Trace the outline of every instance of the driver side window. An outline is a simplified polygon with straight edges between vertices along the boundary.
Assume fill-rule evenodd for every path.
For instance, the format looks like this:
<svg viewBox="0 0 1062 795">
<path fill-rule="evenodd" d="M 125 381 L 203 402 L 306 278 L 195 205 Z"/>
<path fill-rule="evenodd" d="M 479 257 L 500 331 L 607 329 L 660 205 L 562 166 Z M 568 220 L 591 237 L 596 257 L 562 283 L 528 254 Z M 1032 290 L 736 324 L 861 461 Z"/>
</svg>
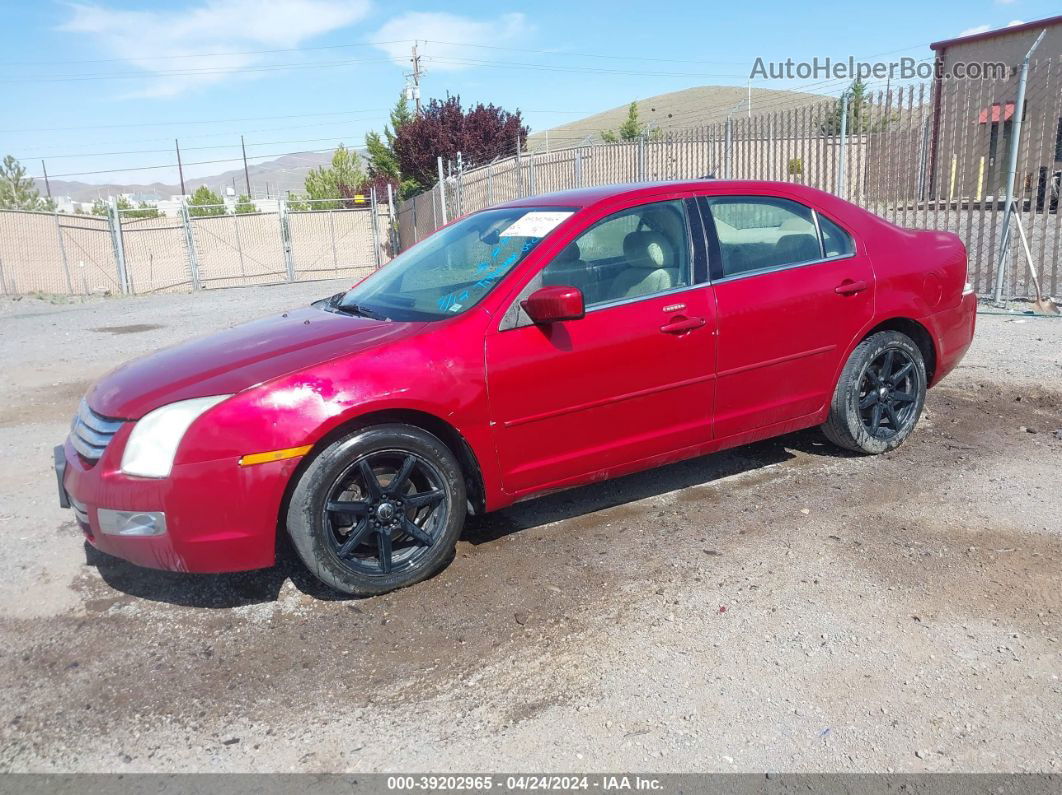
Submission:
<svg viewBox="0 0 1062 795">
<path fill-rule="evenodd" d="M 663 292 L 678 287 L 690 285 L 690 245 L 684 201 L 677 200 L 648 204 L 626 209 L 597 222 L 559 253 L 542 272 L 542 285 L 576 286 L 581 290 L 587 307 Z"/>
</svg>

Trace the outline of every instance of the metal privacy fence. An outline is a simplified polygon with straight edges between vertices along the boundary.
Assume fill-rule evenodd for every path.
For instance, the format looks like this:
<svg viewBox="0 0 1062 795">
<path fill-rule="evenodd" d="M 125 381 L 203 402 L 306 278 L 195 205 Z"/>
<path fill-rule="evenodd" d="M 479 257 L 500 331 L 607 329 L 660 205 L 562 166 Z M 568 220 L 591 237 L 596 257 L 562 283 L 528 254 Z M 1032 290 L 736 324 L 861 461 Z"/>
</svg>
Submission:
<svg viewBox="0 0 1062 795">
<path fill-rule="evenodd" d="M 390 204 L 379 204 L 372 198 L 366 207 L 342 207 L 338 201 L 272 200 L 269 212 L 231 213 L 224 207 L 181 208 L 177 216 L 142 217 L 143 210 L 122 210 L 112 205 L 108 217 L 0 210 L 0 294 L 136 294 L 337 278 L 358 280 L 390 259 L 395 248 Z M 193 215 L 197 212 L 218 212 L 214 215 Z"/>
<path fill-rule="evenodd" d="M 590 144 L 551 152 L 513 156 L 476 169 L 459 171 L 430 190 L 400 204 L 397 212 L 399 245 L 404 250 L 450 219 L 490 205 L 540 193 L 615 183 L 702 178 L 761 179 L 797 182 L 833 192 L 902 226 L 947 230 L 960 234 L 969 251 L 971 280 L 980 294 L 992 292 L 1003 229 L 1003 188 L 1014 123 L 1017 74 L 998 80 L 942 80 L 852 97 L 792 108 L 779 101 L 754 115 L 735 116 L 725 122 L 618 144 Z M 1062 179 L 1062 61 L 1056 59 L 1033 64 L 1029 73 L 1015 184 L 1015 208 L 1028 238 L 1033 261 L 1047 293 L 1062 294 L 1062 219 L 1058 213 L 1059 184 Z M 1009 238 L 1005 294 L 1014 297 L 1031 296 L 1028 266 L 1016 233 Z"/>
</svg>

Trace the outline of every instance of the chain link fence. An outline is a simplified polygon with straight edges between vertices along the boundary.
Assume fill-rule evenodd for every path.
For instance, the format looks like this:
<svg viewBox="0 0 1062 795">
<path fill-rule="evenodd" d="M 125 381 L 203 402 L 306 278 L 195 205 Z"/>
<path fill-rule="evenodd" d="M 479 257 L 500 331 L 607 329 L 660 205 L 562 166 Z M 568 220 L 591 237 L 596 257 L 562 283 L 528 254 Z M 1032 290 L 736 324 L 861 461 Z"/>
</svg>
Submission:
<svg viewBox="0 0 1062 795">
<path fill-rule="evenodd" d="M 393 205 L 377 202 L 373 192 L 363 206 L 346 206 L 348 200 L 268 200 L 257 203 L 262 211 L 234 213 L 227 206 L 180 207 L 176 216 L 143 217 L 144 209 L 120 209 L 112 202 L 107 217 L 0 210 L 0 294 L 9 295 L 40 293 L 64 295 L 136 294 L 341 278 L 357 281 L 392 258 L 395 246 Z"/>
<path fill-rule="evenodd" d="M 1001 247 L 1007 155 L 1011 145 L 1018 75 L 999 79 L 934 81 L 793 108 L 780 103 L 751 115 L 735 115 L 723 122 L 616 144 L 590 144 L 545 153 L 523 154 L 452 174 L 429 191 L 400 203 L 397 213 L 399 246 L 406 249 L 451 219 L 491 205 L 541 193 L 617 183 L 704 178 L 775 180 L 801 183 L 837 194 L 901 226 L 949 230 L 961 236 L 969 251 L 971 281 L 981 295 L 992 292 Z M 1058 210 L 1062 165 L 1062 61 L 1056 58 L 1031 65 L 1018 156 L 1014 209 L 1029 239 L 1032 262 L 1047 293 L 1062 294 L 1062 222 Z M 1005 293 L 1012 297 L 1032 297 L 1029 267 L 1016 234 L 1009 237 Z"/>
</svg>

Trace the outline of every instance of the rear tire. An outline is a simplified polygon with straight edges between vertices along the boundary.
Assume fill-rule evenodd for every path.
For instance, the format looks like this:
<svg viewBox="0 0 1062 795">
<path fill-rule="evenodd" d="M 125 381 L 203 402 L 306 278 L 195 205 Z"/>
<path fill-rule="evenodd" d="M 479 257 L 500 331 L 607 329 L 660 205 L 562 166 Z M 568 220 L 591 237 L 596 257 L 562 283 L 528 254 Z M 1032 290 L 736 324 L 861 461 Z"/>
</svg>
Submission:
<svg viewBox="0 0 1062 795">
<path fill-rule="evenodd" d="M 872 335 L 861 342 L 851 354 L 836 385 L 828 419 L 821 427 L 826 437 L 839 447 L 865 454 L 879 454 L 894 449 L 904 442 L 913 430 L 923 409 L 927 386 L 926 368 L 921 351 L 911 338 L 897 331 L 884 331 Z"/>
<path fill-rule="evenodd" d="M 440 572 L 451 560 L 466 514 L 466 489 L 460 466 L 451 451 L 439 439 L 414 425 L 388 424 L 364 428 L 326 447 L 307 467 L 294 488 L 287 515 L 287 528 L 297 552 L 311 573 L 330 587 L 355 596 L 377 595 L 418 582 Z"/>
</svg>

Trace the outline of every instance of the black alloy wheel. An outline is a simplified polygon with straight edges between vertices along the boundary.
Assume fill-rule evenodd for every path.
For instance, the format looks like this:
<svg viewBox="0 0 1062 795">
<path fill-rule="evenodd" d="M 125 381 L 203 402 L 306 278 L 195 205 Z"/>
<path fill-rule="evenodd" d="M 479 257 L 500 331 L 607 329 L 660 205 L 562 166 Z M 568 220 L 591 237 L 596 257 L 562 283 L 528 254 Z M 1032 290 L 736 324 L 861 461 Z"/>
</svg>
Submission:
<svg viewBox="0 0 1062 795">
<path fill-rule="evenodd" d="M 860 342 L 849 356 L 836 385 L 827 420 L 821 427 L 828 439 L 844 449 L 867 454 L 879 454 L 898 447 L 915 428 L 923 409 L 928 382 L 924 355 L 918 345 L 908 336 L 898 331 L 876 332 Z"/>
<path fill-rule="evenodd" d="M 451 560 L 466 516 L 467 500 L 463 471 L 452 451 L 438 437 L 416 426 L 393 423 L 361 428 L 328 445 L 308 459 L 291 493 L 287 514 L 287 529 L 297 552 L 310 571 L 324 583 L 340 591 L 359 596 L 377 595 L 424 580 L 442 570 Z"/>
<path fill-rule="evenodd" d="M 916 362 L 903 348 L 887 348 L 868 364 L 860 387 L 859 400 L 859 411 L 864 427 L 871 436 L 886 440 L 903 431 L 910 423 L 918 402 L 916 374 Z"/>
<path fill-rule="evenodd" d="M 370 575 L 397 572 L 413 567 L 436 542 L 447 521 L 448 506 L 441 472 L 430 462 L 412 452 L 388 450 L 368 454 L 357 460 L 334 481 L 321 517 L 337 557 L 353 569 Z"/>
</svg>

